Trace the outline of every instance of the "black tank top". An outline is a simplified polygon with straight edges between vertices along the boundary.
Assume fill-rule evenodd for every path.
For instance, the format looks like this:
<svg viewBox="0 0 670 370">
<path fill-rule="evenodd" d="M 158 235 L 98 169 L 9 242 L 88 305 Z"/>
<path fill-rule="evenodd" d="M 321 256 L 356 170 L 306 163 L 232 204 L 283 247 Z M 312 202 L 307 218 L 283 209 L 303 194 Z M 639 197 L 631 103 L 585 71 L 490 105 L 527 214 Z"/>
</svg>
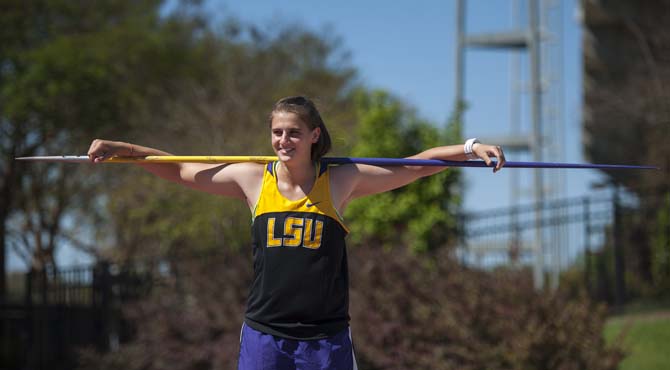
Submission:
<svg viewBox="0 0 670 370">
<path fill-rule="evenodd" d="M 277 161 L 268 164 L 264 173 L 261 193 L 253 213 L 252 233 L 254 274 L 247 305 L 245 323 L 255 329 L 268 334 L 297 340 L 322 339 L 333 335 L 348 327 L 348 272 L 345 240 L 348 230 L 332 204 L 329 186 L 329 170 L 327 165 L 316 164 L 315 172 L 316 180 L 311 192 L 304 198 L 293 201 L 286 199 L 277 188 L 276 169 Z"/>
</svg>

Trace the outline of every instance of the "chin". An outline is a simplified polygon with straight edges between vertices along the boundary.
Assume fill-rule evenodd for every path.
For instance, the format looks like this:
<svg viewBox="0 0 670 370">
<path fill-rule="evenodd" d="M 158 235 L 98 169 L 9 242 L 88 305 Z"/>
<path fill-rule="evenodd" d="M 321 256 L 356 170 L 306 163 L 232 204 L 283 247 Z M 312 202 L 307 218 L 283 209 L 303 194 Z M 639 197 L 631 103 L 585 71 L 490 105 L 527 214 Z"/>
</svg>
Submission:
<svg viewBox="0 0 670 370">
<path fill-rule="evenodd" d="M 287 154 L 284 154 L 279 151 L 275 151 L 275 153 L 280 161 L 289 161 L 295 158 L 296 158 L 297 152 L 293 151 Z"/>
<path fill-rule="evenodd" d="M 278 159 L 281 162 L 289 162 L 294 159 L 293 158 L 293 157 L 288 156 L 284 156 L 280 155 L 279 154 Z"/>
</svg>

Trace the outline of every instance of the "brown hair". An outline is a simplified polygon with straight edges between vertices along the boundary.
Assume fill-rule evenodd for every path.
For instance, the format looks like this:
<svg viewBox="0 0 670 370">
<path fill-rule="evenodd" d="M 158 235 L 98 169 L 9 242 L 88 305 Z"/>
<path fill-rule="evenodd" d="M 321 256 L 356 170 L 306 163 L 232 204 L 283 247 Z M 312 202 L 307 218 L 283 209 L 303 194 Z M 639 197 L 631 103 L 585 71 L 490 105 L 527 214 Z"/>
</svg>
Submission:
<svg viewBox="0 0 670 370">
<path fill-rule="evenodd" d="M 313 101 L 306 97 L 302 96 L 293 96 L 283 98 L 276 102 L 273 107 L 269 119 L 271 125 L 273 114 L 279 112 L 288 112 L 296 114 L 302 121 L 306 123 L 311 131 L 318 127 L 320 128 L 320 134 L 317 142 L 311 145 L 311 156 L 312 160 L 318 160 L 331 150 L 331 139 L 324 123 Z"/>
</svg>

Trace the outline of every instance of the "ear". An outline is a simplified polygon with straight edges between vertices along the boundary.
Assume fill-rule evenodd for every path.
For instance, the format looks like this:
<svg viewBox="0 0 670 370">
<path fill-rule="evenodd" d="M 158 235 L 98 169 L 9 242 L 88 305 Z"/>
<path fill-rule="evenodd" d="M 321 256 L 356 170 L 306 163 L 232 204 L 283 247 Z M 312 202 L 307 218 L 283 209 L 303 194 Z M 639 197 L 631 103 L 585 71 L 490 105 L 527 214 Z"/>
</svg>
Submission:
<svg viewBox="0 0 670 370">
<path fill-rule="evenodd" d="M 319 139 L 321 132 L 320 128 L 318 127 L 312 131 L 312 143 L 317 143 Z"/>
</svg>

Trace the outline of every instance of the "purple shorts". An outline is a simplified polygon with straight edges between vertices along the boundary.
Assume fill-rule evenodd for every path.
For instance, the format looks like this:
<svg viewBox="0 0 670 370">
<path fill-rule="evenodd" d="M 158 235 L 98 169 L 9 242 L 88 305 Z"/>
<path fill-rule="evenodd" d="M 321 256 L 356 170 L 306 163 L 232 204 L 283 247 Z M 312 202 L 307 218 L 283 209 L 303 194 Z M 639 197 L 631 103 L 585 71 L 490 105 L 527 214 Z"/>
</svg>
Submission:
<svg viewBox="0 0 670 370">
<path fill-rule="evenodd" d="M 356 370 L 356 367 L 349 327 L 348 328 L 329 338 L 318 340 L 294 340 L 278 337 L 260 332 L 243 324 L 240 342 L 240 350 L 238 366 L 238 370 L 325 370 L 329 369 L 346 370 Z"/>
</svg>

